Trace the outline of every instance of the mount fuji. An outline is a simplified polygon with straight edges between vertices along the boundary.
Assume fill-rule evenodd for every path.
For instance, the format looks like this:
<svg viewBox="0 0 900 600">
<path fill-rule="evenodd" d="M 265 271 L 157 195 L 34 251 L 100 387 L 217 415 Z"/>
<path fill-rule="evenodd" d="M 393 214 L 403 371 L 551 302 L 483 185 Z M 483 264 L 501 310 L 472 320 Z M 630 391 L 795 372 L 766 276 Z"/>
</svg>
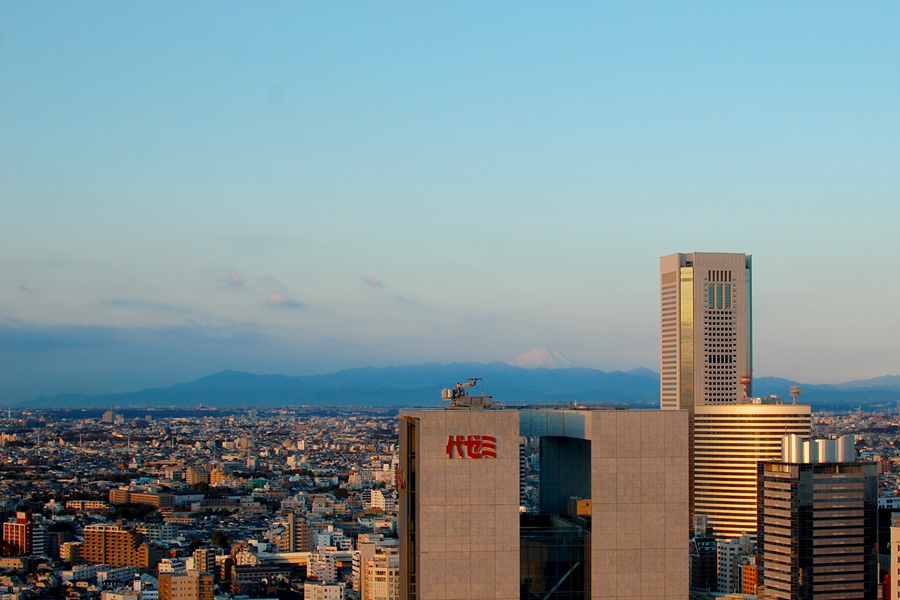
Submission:
<svg viewBox="0 0 900 600">
<path fill-rule="evenodd" d="M 577 363 L 550 347 L 536 347 L 508 362 L 508 364 L 522 368 L 529 369 L 563 369 L 580 367 Z"/>
</svg>

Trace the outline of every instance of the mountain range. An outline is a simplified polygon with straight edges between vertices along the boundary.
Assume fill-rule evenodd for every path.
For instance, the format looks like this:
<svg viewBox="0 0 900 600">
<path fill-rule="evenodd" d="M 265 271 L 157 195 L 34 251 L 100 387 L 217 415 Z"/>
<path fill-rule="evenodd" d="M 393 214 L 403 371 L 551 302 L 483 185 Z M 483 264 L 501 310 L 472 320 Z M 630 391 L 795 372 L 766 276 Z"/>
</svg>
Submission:
<svg viewBox="0 0 900 600">
<path fill-rule="evenodd" d="M 186 383 L 125 393 L 97 395 L 66 394 L 40 398 L 18 405 L 24 408 L 181 407 L 211 406 L 224 407 L 264 407 L 298 405 L 325 406 L 353 405 L 366 406 L 442 406 L 441 390 L 472 377 L 481 378 L 477 386 L 469 390 L 471 395 L 490 395 L 507 406 L 569 403 L 625 405 L 635 408 L 656 408 L 659 403 L 659 374 L 643 367 L 626 372 L 618 371 L 608 372 L 582 367 L 558 368 L 524 368 L 501 362 L 412 365 L 380 368 L 368 367 L 310 376 L 263 375 L 226 370 Z M 811 404 L 814 410 L 843 410 L 860 408 L 896 411 L 900 399 L 900 376 L 888 376 L 832 385 L 801 384 L 782 378 L 762 377 L 753 379 L 754 396 L 776 395 L 789 401 L 789 386 L 802 385 L 803 392 L 799 402 Z"/>
</svg>

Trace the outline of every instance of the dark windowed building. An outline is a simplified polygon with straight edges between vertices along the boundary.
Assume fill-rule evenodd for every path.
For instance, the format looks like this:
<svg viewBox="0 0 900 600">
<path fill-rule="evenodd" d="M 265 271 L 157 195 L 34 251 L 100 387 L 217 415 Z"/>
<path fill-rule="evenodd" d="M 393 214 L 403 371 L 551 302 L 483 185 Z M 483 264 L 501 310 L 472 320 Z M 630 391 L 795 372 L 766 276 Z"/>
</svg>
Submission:
<svg viewBox="0 0 900 600">
<path fill-rule="evenodd" d="M 759 487 L 758 550 L 762 566 L 759 599 L 810 600 L 814 598 L 875 600 L 877 593 L 877 469 L 874 463 L 856 461 L 853 435 L 833 440 L 805 440 L 794 434 L 783 439 L 782 460 L 762 462 L 758 466 Z"/>
</svg>

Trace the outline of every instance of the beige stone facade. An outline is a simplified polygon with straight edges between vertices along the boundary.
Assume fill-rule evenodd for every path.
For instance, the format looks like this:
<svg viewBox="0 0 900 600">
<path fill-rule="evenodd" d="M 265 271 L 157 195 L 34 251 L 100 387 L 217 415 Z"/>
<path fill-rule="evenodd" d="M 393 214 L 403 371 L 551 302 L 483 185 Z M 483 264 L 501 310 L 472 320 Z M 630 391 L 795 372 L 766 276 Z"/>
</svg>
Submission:
<svg viewBox="0 0 900 600">
<path fill-rule="evenodd" d="M 547 514 L 564 513 L 572 496 L 591 500 L 593 516 L 579 521 L 588 533 L 584 544 L 589 553 L 589 570 L 583 571 L 591 598 L 688 598 L 688 414 L 683 411 L 555 410 L 551 409 L 422 410 L 401 412 L 401 597 L 420 600 L 520 599 L 522 546 L 518 500 L 520 435 L 541 437 L 541 510 Z M 496 457 L 463 458 L 448 442 L 485 435 L 496 439 Z M 555 582 L 530 582 L 548 591 Z M 529 568 L 527 575 L 541 571 Z"/>
<path fill-rule="evenodd" d="M 403 469 L 404 488 L 415 485 L 414 498 L 406 493 L 407 503 L 401 502 L 402 517 L 413 524 L 413 539 L 408 528 L 401 526 L 407 538 L 400 543 L 407 549 L 412 545 L 416 563 L 413 579 L 401 577 L 401 597 L 408 598 L 411 587 L 419 600 L 458 600 L 466 598 L 518 600 L 519 593 L 519 412 L 504 410 L 425 410 L 402 412 L 401 433 L 401 453 L 407 456 L 413 453 L 417 465 Z M 476 436 L 493 438 L 495 457 L 469 458 L 467 447 L 463 447 L 463 456 L 459 456 L 458 446 L 448 447 L 452 435 L 454 441 Z"/>
</svg>

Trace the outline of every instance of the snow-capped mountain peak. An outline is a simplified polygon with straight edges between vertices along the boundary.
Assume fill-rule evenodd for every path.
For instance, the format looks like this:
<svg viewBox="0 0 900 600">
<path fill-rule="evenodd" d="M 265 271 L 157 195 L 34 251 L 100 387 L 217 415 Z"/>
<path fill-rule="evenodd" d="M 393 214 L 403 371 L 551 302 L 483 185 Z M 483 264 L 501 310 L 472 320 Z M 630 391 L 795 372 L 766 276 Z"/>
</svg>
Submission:
<svg viewBox="0 0 900 600">
<path fill-rule="evenodd" d="M 577 367 L 579 365 L 567 357 L 552 348 L 546 347 L 536 347 L 508 362 L 508 364 L 528 369 L 559 369 Z"/>
</svg>

